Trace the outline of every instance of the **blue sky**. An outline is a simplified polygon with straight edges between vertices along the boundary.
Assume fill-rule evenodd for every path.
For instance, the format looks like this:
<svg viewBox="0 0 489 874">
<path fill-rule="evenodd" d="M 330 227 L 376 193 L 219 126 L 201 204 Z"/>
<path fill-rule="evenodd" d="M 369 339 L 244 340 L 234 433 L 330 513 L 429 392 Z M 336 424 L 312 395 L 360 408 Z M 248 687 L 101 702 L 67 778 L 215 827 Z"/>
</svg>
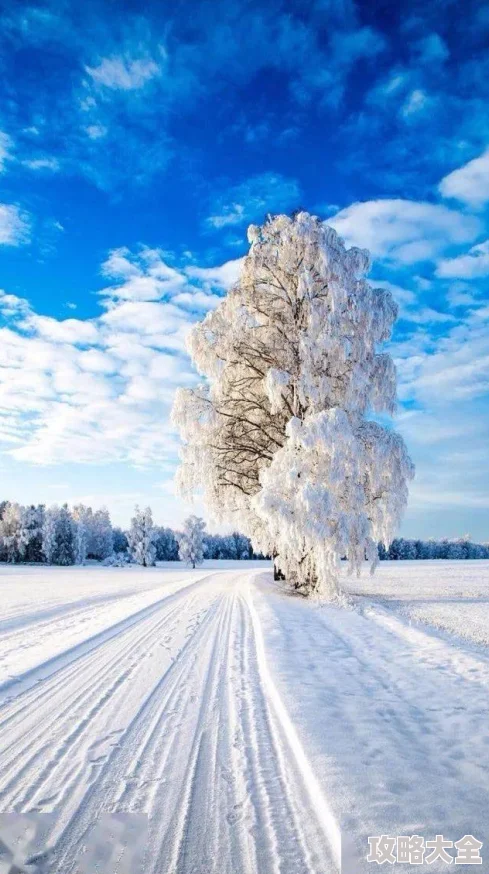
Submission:
<svg viewBox="0 0 489 874">
<path fill-rule="evenodd" d="M 239 2 L 147 3 L 86 2 L 3 5 L 0 21 L 0 285 L 1 291 L 0 452 L 3 497 L 24 502 L 85 501 L 109 507 L 116 522 L 126 524 L 135 502 L 150 503 L 159 522 L 178 525 L 190 508 L 173 495 L 172 479 L 179 444 L 168 416 L 174 389 L 196 378 L 185 352 L 185 337 L 192 323 L 215 305 L 236 276 L 246 248 L 246 226 L 273 212 L 303 207 L 330 221 L 349 243 L 368 247 L 373 254 L 372 281 L 391 287 L 400 307 L 400 319 L 390 348 L 398 366 L 400 403 L 396 426 L 405 436 L 418 469 L 403 530 L 409 536 L 453 536 L 467 532 L 480 541 L 489 539 L 489 304 L 489 4 L 452 2 L 354 3 L 344 0 Z"/>
</svg>

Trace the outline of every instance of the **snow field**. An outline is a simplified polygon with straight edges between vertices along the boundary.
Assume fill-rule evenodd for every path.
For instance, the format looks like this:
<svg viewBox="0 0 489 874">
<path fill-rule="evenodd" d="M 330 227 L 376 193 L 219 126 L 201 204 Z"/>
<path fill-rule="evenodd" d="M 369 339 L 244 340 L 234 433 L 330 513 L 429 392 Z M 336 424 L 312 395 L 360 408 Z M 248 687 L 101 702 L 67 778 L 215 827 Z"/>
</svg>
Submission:
<svg viewBox="0 0 489 874">
<path fill-rule="evenodd" d="M 451 563 L 386 563 L 375 578 L 350 579 L 353 605 L 349 610 L 285 595 L 256 563 L 237 569 L 104 569 L 0 568 L 0 594 L 7 606 L 0 628 L 0 656 L 7 666 L 0 684 L 0 812 L 52 814 L 44 854 L 33 859 L 43 874 L 81 874 L 91 833 L 105 814 L 134 814 L 149 818 L 144 874 L 327 874 L 339 870 L 342 844 L 358 857 L 350 874 L 372 870 L 365 860 L 368 835 L 443 835 L 453 841 L 472 833 L 489 848 L 489 654 L 485 648 L 425 624 L 412 624 L 404 609 L 437 599 L 455 615 L 460 603 L 484 609 L 483 594 L 489 584 L 489 562 Z M 417 870 L 442 870 L 431 864 Z"/>
</svg>

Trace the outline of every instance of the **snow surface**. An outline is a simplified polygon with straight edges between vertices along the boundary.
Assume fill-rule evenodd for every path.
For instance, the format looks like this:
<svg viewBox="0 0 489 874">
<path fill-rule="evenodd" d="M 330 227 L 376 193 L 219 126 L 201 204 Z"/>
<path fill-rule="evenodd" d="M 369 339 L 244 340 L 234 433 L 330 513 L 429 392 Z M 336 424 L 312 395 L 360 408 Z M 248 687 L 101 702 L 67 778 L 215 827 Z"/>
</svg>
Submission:
<svg viewBox="0 0 489 874">
<path fill-rule="evenodd" d="M 149 822 L 142 869 L 147 874 L 324 874 L 338 870 L 343 853 L 343 874 L 360 874 L 374 867 L 365 861 L 368 835 L 443 835 L 453 841 L 469 833 L 484 841 L 482 872 L 489 865 L 489 650 L 482 644 L 488 617 L 489 562 L 383 562 L 376 577 L 348 578 L 352 604 L 347 609 L 313 603 L 282 593 L 264 562 L 238 563 L 238 567 L 189 570 L 174 565 L 149 569 L 0 567 L 0 813 L 45 814 L 44 854 L 32 857 L 29 869 L 54 874 L 123 872 L 121 867 L 86 867 L 93 834 L 107 829 L 97 851 L 114 842 L 113 817 L 125 813 Z M 436 864 L 417 869 L 441 871 Z"/>
</svg>

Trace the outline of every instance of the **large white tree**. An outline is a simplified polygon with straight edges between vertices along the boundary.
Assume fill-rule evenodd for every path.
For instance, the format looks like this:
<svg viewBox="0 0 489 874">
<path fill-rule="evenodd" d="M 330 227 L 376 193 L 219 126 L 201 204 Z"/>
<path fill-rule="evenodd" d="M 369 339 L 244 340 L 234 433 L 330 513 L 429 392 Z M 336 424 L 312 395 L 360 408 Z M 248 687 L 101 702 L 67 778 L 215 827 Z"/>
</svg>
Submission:
<svg viewBox="0 0 489 874">
<path fill-rule="evenodd" d="M 183 532 L 178 534 L 179 553 L 180 559 L 194 568 L 198 565 L 202 564 L 204 557 L 204 535 L 206 524 L 202 518 L 192 515 L 185 520 Z"/>
<path fill-rule="evenodd" d="M 407 502 L 407 482 L 414 470 L 402 440 L 392 429 L 366 417 L 372 414 L 391 414 L 395 409 L 396 371 L 389 355 L 378 351 L 378 345 L 389 338 L 398 311 L 389 290 L 374 288 L 363 278 L 369 267 L 368 252 L 346 247 L 333 229 L 305 212 L 292 217 L 278 216 L 249 229 L 250 249 L 239 280 L 218 308 L 197 325 L 190 336 L 189 351 L 206 382 L 195 389 L 179 389 L 172 414 L 184 440 L 179 485 L 186 494 L 200 491 L 216 516 L 233 522 L 251 538 L 255 549 L 275 556 L 289 583 L 306 594 L 318 591 L 335 594 L 341 558 L 347 557 L 351 569 L 358 570 L 367 556 L 375 567 L 378 541 L 389 544 Z"/>
<path fill-rule="evenodd" d="M 148 507 L 142 511 L 137 505 L 135 508 L 135 514 L 131 521 L 131 527 L 127 534 L 129 548 L 132 558 L 139 564 L 145 567 L 152 566 L 155 562 L 156 550 L 155 541 L 157 536 L 157 532 L 154 526 L 152 516 L 152 510 Z"/>
</svg>

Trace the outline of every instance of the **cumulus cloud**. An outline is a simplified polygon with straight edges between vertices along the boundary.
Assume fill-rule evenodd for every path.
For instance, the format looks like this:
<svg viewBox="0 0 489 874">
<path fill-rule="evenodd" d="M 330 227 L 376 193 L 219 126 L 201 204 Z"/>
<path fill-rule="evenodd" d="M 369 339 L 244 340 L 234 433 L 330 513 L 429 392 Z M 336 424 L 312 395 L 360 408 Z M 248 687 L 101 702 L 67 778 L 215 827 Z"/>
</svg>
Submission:
<svg viewBox="0 0 489 874">
<path fill-rule="evenodd" d="M 476 209 L 483 207 L 489 200 L 489 148 L 483 154 L 445 176 L 439 184 L 439 190 L 443 197 L 456 199 Z"/>
<path fill-rule="evenodd" d="M 452 408 L 454 400 L 472 400 L 486 395 L 489 389 L 489 307 L 485 306 L 468 312 L 467 316 L 455 324 L 446 335 L 433 340 L 430 336 L 424 333 L 415 334 L 407 343 L 394 344 L 393 348 L 400 377 L 400 393 L 406 399 L 414 399 L 431 404 L 449 403 Z"/>
<path fill-rule="evenodd" d="M 2 290 L 0 290 L 0 312 L 5 316 L 14 316 L 26 314 L 29 312 L 30 308 L 29 304 L 26 299 L 17 296 L 12 294 L 9 294 Z"/>
<path fill-rule="evenodd" d="M 30 234 L 30 220 L 28 214 L 15 205 L 0 203 L 0 244 L 15 246 L 21 245 L 29 242 Z"/>
<path fill-rule="evenodd" d="M 469 249 L 467 253 L 454 258 L 441 260 L 438 266 L 436 272 L 440 278 L 458 278 L 470 280 L 489 276 L 489 239 Z"/>
<path fill-rule="evenodd" d="M 204 268 L 192 266 L 186 268 L 185 272 L 189 277 L 201 280 L 206 287 L 227 290 L 237 281 L 243 264 L 244 258 L 239 258 L 228 261 L 217 267 Z"/>
<path fill-rule="evenodd" d="M 120 299 L 146 301 L 159 300 L 165 296 L 169 296 L 182 290 L 187 281 L 185 275 L 165 262 L 162 251 L 143 246 L 139 252 L 133 253 L 123 247 L 111 251 L 108 258 L 102 266 L 102 274 L 114 280 L 123 280 L 122 282 L 105 288 L 100 291 L 101 296 L 108 296 Z"/>
<path fill-rule="evenodd" d="M 411 264 L 435 258 L 452 245 L 470 242 L 480 233 L 481 225 L 477 218 L 461 214 L 442 205 L 398 199 L 384 199 L 356 203 L 344 209 L 328 220 L 348 245 L 354 245 L 367 248 L 374 257 L 402 264 Z"/>
<path fill-rule="evenodd" d="M 22 326 L 36 335 L 54 343 L 61 343 L 77 345 L 92 345 L 97 343 L 99 338 L 98 330 L 94 321 L 73 319 L 58 320 L 54 318 L 30 313 L 22 323 Z"/>
<path fill-rule="evenodd" d="M 197 378 L 186 352 L 186 338 L 193 322 L 220 299 L 211 291 L 216 286 L 221 294 L 224 284 L 237 274 L 238 265 L 230 262 L 215 268 L 173 268 L 160 250 L 141 246 L 135 253 L 124 247 L 112 250 L 102 267 L 102 274 L 115 282 L 103 291 L 101 315 L 91 319 L 58 319 L 35 312 L 26 300 L 0 290 L 0 309 L 6 324 L 0 331 L 0 440 L 15 459 L 36 464 L 127 462 L 137 465 L 166 463 L 175 457 L 177 442 L 169 424 L 169 411 L 177 385 L 193 383 Z"/>
</svg>

